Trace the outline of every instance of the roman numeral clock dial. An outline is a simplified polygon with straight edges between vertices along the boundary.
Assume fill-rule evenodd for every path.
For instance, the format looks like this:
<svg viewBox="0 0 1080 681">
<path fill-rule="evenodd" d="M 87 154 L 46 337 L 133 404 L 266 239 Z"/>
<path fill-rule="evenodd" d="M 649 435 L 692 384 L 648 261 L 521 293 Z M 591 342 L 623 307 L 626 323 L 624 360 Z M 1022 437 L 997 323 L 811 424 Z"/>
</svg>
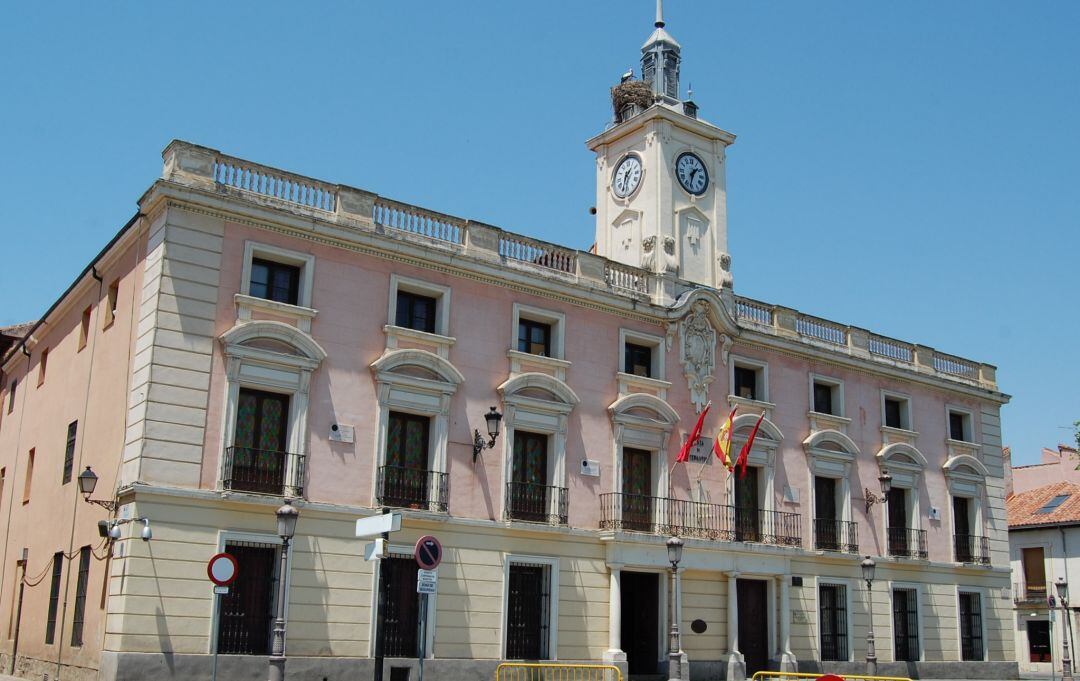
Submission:
<svg viewBox="0 0 1080 681">
<path fill-rule="evenodd" d="M 631 195 L 635 191 L 638 186 L 642 176 L 642 165 L 640 160 L 637 156 L 629 155 L 622 159 L 616 168 L 612 184 L 613 192 L 620 198 L 625 198 Z"/>
<path fill-rule="evenodd" d="M 678 180 L 683 189 L 692 195 L 699 196 L 703 195 L 708 188 L 709 180 L 708 172 L 702 160 L 696 155 L 688 151 L 679 155 L 676 161 L 675 167 Z"/>
</svg>

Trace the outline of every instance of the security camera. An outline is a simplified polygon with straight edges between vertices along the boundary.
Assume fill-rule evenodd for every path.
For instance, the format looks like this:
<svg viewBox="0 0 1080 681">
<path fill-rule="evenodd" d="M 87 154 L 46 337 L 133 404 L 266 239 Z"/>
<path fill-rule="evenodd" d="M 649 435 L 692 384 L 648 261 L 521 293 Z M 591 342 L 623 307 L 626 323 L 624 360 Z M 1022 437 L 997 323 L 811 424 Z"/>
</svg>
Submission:
<svg viewBox="0 0 1080 681">
<path fill-rule="evenodd" d="M 152 531 L 150 526 L 148 518 L 144 518 L 143 521 L 144 526 L 141 533 L 141 537 L 143 541 L 148 541 L 152 539 Z"/>
</svg>

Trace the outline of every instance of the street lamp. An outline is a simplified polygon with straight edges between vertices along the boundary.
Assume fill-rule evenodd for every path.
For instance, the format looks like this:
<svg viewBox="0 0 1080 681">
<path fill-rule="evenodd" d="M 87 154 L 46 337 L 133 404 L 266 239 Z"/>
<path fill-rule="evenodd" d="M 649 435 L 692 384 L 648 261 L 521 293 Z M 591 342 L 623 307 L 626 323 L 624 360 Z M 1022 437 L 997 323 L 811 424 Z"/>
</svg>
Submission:
<svg viewBox="0 0 1080 681">
<path fill-rule="evenodd" d="M 282 539 L 276 615 L 273 630 L 271 654 L 269 658 L 269 681 L 285 681 L 285 635 L 286 625 L 284 617 L 285 604 L 287 596 L 286 588 L 288 569 L 288 554 L 290 542 L 294 534 L 299 514 L 298 510 L 292 506 L 291 499 L 286 498 L 283 505 L 277 509 L 276 513 L 278 534 Z"/>
<path fill-rule="evenodd" d="M 1073 679 L 1072 674 L 1069 647 L 1069 631 L 1070 627 L 1068 605 L 1068 585 L 1065 577 L 1058 577 L 1055 581 L 1056 590 L 1059 603 L 1061 607 L 1063 620 L 1062 635 L 1063 649 L 1062 662 L 1063 670 L 1062 677 L 1063 681 Z"/>
<path fill-rule="evenodd" d="M 861 563 L 862 575 L 867 587 L 867 606 L 869 617 L 869 624 L 867 636 L 867 645 L 866 664 L 868 676 L 877 676 L 877 661 L 873 623 L 872 584 L 874 580 L 876 564 L 870 556 L 867 556 Z"/>
<path fill-rule="evenodd" d="M 668 673 L 669 681 L 681 681 L 682 677 L 681 662 L 681 643 L 676 604 L 677 600 L 676 582 L 677 578 L 678 565 L 681 560 L 684 546 L 684 542 L 676 535 L 667 540 L 666 544 L 668 560 L 671 564 L 671 595 L 669 601 L 670 618 L 669 667 Z"/>
<path fill-rule="evenodd" d="M 112 500 L 106 500 L 92 499 L 91 497 L 98 483 L 98 477 L 92 470 L 90 466 L 86 466 L 85 470 L 79 474 L 77 478 L 80 491 L 87 503 L 98 505 L 103 507 L 111 512 L 115 511 L 117 507 L 117 503 Z"/>
<path fill-rule="evenodd" d="M 497 410 L 495 406 L 491 406 L 488 413 L 484 414 L 489 440 L 485 441 L 478 429 L 474 429 L 473 458 L 473 462 L 475 463 L 480 453 L 486 448 L 494 448 L 496 439 L 499 433 L 500 423 L 503 417 Z"/>
<path fill-rule="evenodd" d="M 864 488 L 864 494 L 867 514 L 874 504 L 885 502 L 891 488 L 892 478 L 888 471 L 883 469 L 881 474 L 878 479 L 881 492 L 881 496 L 877 496 L 867 488 Z"/>
</svg>

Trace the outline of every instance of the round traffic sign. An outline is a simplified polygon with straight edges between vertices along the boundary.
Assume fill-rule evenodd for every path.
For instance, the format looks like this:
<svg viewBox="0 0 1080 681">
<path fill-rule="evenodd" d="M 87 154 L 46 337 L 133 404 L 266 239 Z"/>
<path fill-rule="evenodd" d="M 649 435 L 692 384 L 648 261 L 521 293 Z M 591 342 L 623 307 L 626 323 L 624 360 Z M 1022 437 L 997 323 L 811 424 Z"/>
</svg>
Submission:
<svg viewBox="0 0 1080 681">
<path fill-rule="evenodd" d="M 238 571 L 238 564 L 235 558 L 231 555 L 227 553 L 220 553 L 213 556 L 209 561 L 207 567 L 207 573 L 210 580 L 217 586 L 228 586 L 236 579 Z"/>
<path fill-rule="evenodd" d="M 414 556 L 418 565 L 422 568 L 428 570 L 435 570 L 441 562 L 442 556 L 442 547 L 439 541 L 433 536 L 428 535 L 422 537 L 417 541 L 414 552 Z"/>
</svg>

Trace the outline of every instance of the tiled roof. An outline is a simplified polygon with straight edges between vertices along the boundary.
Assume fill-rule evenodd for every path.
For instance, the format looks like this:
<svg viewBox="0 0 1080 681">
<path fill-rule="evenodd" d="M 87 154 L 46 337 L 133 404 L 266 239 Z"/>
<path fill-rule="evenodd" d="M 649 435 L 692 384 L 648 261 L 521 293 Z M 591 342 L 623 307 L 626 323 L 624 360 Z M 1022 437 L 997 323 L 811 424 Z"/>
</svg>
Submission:
<svg viewBox="0 0 1080 681">
<path fill-rule="evenodd" d="M 1006 503 L 1009 528 L 1054 524 L 1080 524 L 1080 485 L 1068 482 L 1058 482 L 1011 496 Z M 1070 495 L 1049 513 L 1038 513 L 1039 510 L 1056 497 L 1063 495 Z"/>
</svg>

